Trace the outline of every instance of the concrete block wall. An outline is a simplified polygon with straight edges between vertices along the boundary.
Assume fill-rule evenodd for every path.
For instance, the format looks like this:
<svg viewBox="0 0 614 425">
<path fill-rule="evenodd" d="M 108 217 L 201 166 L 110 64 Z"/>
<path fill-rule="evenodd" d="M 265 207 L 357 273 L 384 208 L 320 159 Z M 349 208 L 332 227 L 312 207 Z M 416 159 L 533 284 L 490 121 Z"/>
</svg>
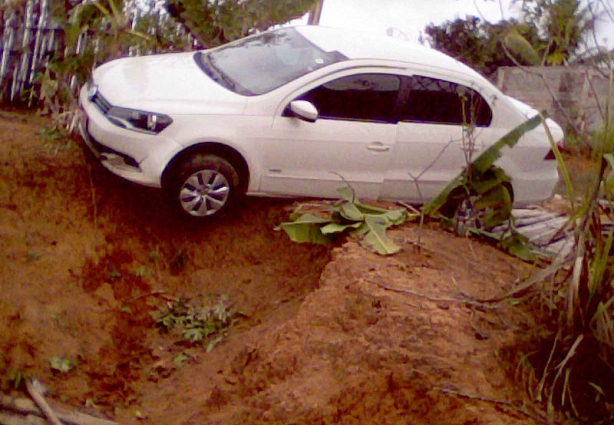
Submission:
<svg viewBox="0 0 614 425">
<path fill-rule="evenodd" d="M 596 130 L 601 127 L 605 113 L 605 106 L 608 96 L 613 100 L 608 76 L 593 67 L 581 66 L 562 66 L 558 67 L 499 67 L 496 77 L 496 84 L 503 92 L 524 102 L 539 110 L 546 110 L 550 116 L 565 128 L 570 128 L 569 121 L 582 130 Z"/>
</svg>

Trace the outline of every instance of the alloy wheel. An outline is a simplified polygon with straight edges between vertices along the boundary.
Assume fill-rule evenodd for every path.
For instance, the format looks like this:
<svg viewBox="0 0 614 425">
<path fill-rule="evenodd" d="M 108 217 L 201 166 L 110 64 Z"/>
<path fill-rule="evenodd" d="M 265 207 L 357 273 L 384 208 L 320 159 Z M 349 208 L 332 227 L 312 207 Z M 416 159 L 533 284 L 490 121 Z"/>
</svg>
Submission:
<svg viewBox="0 0 614 425">
<path fill-rule="evenodd" d="M 179 198 L 182 207 L 185 211 L 194 216 L 201 217 L 214 215 L 223 208 L 227 201 L 230 193 L 230 184 L 223 174 L 214 170 L 200 170 L 189 176 L 184 182 L 180 189 Z"/>
</svg>

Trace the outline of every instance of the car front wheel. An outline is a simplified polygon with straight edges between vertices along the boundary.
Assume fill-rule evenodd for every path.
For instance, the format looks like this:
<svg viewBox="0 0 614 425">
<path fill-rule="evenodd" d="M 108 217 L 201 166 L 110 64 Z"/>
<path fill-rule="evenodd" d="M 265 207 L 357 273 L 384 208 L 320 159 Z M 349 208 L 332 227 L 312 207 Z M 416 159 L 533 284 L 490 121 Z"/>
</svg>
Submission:
<svg viewBox="0 0 614 425">
<path fill-rule="evenodd" d="M 234 204 L 239 197 L 239 175 L 233 166 L 226 160 L 215 155 L 205 154 L 196 154 L 183 163 L 180 167 L 171 189 L 173 201 L 177 202 L 182 212 L 196 218 L 208 218 L 222 216 Z"/>
</svg>

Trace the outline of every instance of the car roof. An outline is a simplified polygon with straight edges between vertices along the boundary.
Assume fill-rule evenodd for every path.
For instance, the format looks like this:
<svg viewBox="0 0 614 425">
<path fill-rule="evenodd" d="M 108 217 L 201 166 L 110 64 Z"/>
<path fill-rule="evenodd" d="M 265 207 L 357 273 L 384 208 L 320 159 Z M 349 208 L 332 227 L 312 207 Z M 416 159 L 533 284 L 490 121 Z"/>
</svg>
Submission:
<svg viewBox="0 0 614 425">
<path fill-rule="evenodd" d="M 443 53 L 428 47 L 397 38 L 342 29 L 318 26 L 301 26 L 295 28 L 305 37 L 319 47 L 326 51 L 338 51 L 350 60 L 367 59 L 388 60 L 413 64 L 425 65 L 484 80 L 483 76 L 471 68 L 457 60 Z"/>
</svg>

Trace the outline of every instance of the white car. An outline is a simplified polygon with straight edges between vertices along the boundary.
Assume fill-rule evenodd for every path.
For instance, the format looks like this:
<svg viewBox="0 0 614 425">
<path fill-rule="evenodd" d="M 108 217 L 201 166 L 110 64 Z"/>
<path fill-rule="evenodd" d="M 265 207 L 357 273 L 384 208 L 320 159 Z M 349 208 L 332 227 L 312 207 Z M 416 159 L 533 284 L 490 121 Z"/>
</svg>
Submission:
<svg viewBox="0 0 614 425">
<path fill-rule="evenodd" d="M 210 217 L 223 213 L 244 194 L 277 196 L 337 198 L 337 188 L 349 184 L 360 198 L 398 200 L 421 203 L 435 196 L 476 155 L 536 112 L 526 105 L 503 94 L 480 74 L 442 53 L 398 39 L 314 26 L 283 28 L 251 36 L 214 49 L 195 52 L 117 59 L 97 68 L 79 96 L 84 113 L 80 126 L 83 138 L 110 171 L 133 182 L 167 189 L 180 210 L 195 217 Z M 558 178 L 556 162 L 552 157 L 546 130 L 541 126 L 524 135 L 515 149 L 507 150 L 497 164 L 510 176 L 515 203 L 542 201 L 550 196 Z M 547 121 L 556 143 L 564 134 L 556 123 Z"/>
</svg>

